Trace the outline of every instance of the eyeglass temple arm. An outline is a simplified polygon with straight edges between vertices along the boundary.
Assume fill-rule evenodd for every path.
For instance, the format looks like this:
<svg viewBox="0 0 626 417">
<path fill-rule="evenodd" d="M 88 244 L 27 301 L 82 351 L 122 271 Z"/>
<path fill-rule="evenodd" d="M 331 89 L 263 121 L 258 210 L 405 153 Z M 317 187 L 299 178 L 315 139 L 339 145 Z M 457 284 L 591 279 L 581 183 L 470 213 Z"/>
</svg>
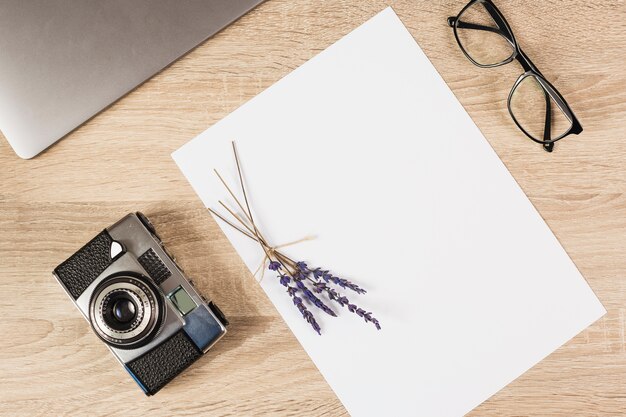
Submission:
<svg viewBox="0 0 626 417">
<path fill-rule="evenodd" d="M 514 38 L 508 29 L 508 25 L 499 14 L 495 6 L 489 2 L 482 5 L 496 24 L 497 28 L 466 22 L 461 21 L 459 20 L 457 24 L 457 28 L 483 30 L 496 33 L 508 39 Z M 458 19 L 458 15 L 457 17 L 448 17 L 447 21 L 450 27 L 453 27 Z"/>
<path fill-rule="evenodd" d="M 458 20 L 457 28 L 465 29 L 469 29 L 482 30 L 491 32 L 505 36 L 505 33 L 500 30 L 500 29 L 492 27 L 466 22 Z M 458 17 L 448 17 L 447 22 L 450 27 L 454 27 Z"/>
<path fill-rule="evenodd" d="M 551 153 L 554 147 L 554 142 L 547 142 L 551 140 L 551 106 L 552 106 L 550 97 L 545 88 L 543 91 L 546 102 L 545 111 L 544 138 L 543 136 L 544 143 L 543 146 L 544 150 Z"/>
</svg>

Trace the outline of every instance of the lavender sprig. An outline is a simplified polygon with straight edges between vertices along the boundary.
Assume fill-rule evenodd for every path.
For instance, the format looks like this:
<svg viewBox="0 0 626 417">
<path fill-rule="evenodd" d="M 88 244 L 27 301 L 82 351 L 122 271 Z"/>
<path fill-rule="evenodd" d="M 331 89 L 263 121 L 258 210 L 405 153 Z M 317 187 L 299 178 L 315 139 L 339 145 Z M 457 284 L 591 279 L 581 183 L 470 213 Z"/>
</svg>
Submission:
<svg viewBox="0 0 626 417">
<path fill-rule="evenodd" d="M 343 296 L 335 290 L 327 285 L 325 282 L 320 281 L 314 284 L 314 291 L 318 293 L 326 292 L 326 293 L 330 300 L 335 301 L 343 307 L 347 307 L 348 311 L 354 313 L 363 318 L 365 322 L 369 322 L 373 323 L 377 330 L 382 330 L 379 322 L 376 318 L 371 315 L 371 312 L 367 312 L 356 305 L 351 303 L 347 297 Z"/>
<path fill-rule="evenodd" d="M 317 307 L 331 316 L 336 317 L 336 313 L 325 304 L 309 290 L 301 280 L 297 280 L 296 283 L 297 287 L 300 289 L 310 302 L 311 302 Z"/>
<path fill-rule="evenodd" d="M 292 299 L 294 304 L 299 310 L 304 318 L 319 335 L 321 335 L 321 329 L 312 313 L 309 311 L 303 303 L 301 298 L 296 295 L 294 291 L 288 291 L 292 294 Z M 294 290 L 296 288 L 290 287 Z"/>
<path fill-rule="evenodd" d="M 361 288 L 357 285 L 347 280 L 333 275 L 327 270 L 322 270 L 321 268 L 317 268 L 311 271 L 315 279 L 319 280 L 320 278 L 327 283 L 331 282 L 345 289 L 349 289 L 359 294 L 365 294 L 366 290 Z"/>
<path fill-rule="evenodd" d="M 271 261 L 270 263 L 269 261 L 268 269 L 269 269 L 273 271 L 277 271 L 284 267 L 280 262 L 276 261 Z"/>
</svg>

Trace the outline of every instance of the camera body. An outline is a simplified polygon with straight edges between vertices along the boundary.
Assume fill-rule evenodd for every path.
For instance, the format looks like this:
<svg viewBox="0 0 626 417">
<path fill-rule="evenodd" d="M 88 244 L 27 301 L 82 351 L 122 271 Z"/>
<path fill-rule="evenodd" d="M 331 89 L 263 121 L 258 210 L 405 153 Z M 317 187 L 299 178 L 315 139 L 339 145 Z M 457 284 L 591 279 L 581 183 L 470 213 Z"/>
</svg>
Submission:
<svg viewBox="0 0 626 417">
<path fill-rule="evenodd" d="M 167 252 L 149 220 L 141 212 L 129 214 L 100 233 L 82 248 L 56 268 L 53 273 L 79 310 L 90 323 L 97 336 L 102 340 L 147 395 L 154 394 L 205 353 L 225 334 L 228 322 L 217 306 L 199 294 L 172 257 Z"/>
</svg>

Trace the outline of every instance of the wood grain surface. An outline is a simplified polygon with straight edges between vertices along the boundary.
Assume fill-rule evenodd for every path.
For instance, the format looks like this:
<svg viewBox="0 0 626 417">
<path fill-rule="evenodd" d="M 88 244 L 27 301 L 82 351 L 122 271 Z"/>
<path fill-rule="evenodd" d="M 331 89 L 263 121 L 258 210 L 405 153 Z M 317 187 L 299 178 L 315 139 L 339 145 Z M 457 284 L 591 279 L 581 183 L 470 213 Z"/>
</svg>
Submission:
<svg viewBox="0 0 626 417">
<path fill-rule="evenodd" d="M 545 1 L 496 0 L 526 52 L 567 99 L 585 127 L 582 135 L 565 138 L 550 155 L 521 135 L 506 111 L 506 97 L 521 69 L 516 63 L 490 70 L 474 67 L 461 53 L 445 20 L 465 6 L 465 1 L 269 0 L 228 28 L 202 45 L 33 160 L 19 160 L 4 140 L 0 140 L 0 409 L 2 415 L 190 415 L 235 416 L 259 415 L 342 416 L 346 411 L 279 316 L 170 158 L 170 153 L 390 4 L 395 10 L 522 187 L 608 310 L 607 315 L 472 412 L 471 416 L 626 416 L 626 53 L 626 9 L 624 1 L 599 0 Z M 232 321 L 231 331 L 221 343 L 155 397 L 146 398 L 114 359 L 51 276 L 52 269 L 103 228 L 134 209 L 150 216 L 167 246 L 203 292 L 215 299 Z"/>
</svg>

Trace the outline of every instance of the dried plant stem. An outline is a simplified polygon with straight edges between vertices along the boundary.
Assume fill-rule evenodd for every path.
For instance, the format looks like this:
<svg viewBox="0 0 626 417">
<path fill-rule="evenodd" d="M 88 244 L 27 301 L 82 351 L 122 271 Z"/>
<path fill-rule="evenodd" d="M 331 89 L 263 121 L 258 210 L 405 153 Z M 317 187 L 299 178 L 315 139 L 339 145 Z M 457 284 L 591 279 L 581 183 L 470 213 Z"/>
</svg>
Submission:
<svg viewBox="0 0 626 417">
<path fill-rule="evenodd" d="M 252 234 L 256 236 L 257 236 L 257 241 L 261 240 L 262 242 L 263 238 L 259 235 L 258 230 L 254 230 L 249 226 L 247 225 L 243 219 L 229 208 L 221 201 L 219 201 L 219 204 L 223 207 L 246 229 Z"/>
<path fill-rule="evenodd" d="M 249 233 L 234 224 L 219 213 L 214 210 L 210 208 L 208 208 L 209 212 L 210 212 L 223 221 L 232 227 L 251 239 L 260 243 L 258 239 Z"/>
<path fill-rule="evenodd" d="M 238 175 L 242 191 L 248 214 L 248 217 L 257 235 L 260 236 L 260 234 L 255 224 L 250 207 L 247 196 L 246 189 L 244 184 L 243 177 L 238 154 L 235 142 L 233 140 L 232 146 L 238 173 Z"/>
<path fill-rule="evenodd" d="M 207 208 L 210 212 L 230 226 L 252 240 L 257 241 L 262 247 L 263 245 L 268 252 L 273 253 L 278 260 L 287 265 L 294 268 L 296 263 L 285 255 L 271 247 L 257 237 L 252 234 L 253 233 L 245 223 L 243 223 L 242 219 L 237 216 L 236 215 L 236 219 L 249 231 L 243 229 L 224 217 L 223 215 L 216 211 L 210 208 Z M 230 210 L 227 211 L 231 212 Z"/>
<path fill-rule="evenodd" d="M 245 230 L 237 226 L 228 220 L 224 216 L 210 208 L 209 211 L 234 228 L 248 237 L 258 242 L 264 251 L 268 260 L 271 261 L 275 258 L 279 258 L 284 263 L 290 266 L 294 271 L 288 271 L 294 273 L 296 262 L 292 260 L 269 245 L 260 232 L 255 223 L 253 217 L 248 199 L 238 154 L 235 142 L 232 142 L 233 152 L 234 153 L 238 176 L 244 200 L 245 207 L 218 171 L 214 169 L 215 173 L 243 213 L 245 217 L 245 220 L 227 206 L 221 199 L 219 203 Z"/>
</svg>

